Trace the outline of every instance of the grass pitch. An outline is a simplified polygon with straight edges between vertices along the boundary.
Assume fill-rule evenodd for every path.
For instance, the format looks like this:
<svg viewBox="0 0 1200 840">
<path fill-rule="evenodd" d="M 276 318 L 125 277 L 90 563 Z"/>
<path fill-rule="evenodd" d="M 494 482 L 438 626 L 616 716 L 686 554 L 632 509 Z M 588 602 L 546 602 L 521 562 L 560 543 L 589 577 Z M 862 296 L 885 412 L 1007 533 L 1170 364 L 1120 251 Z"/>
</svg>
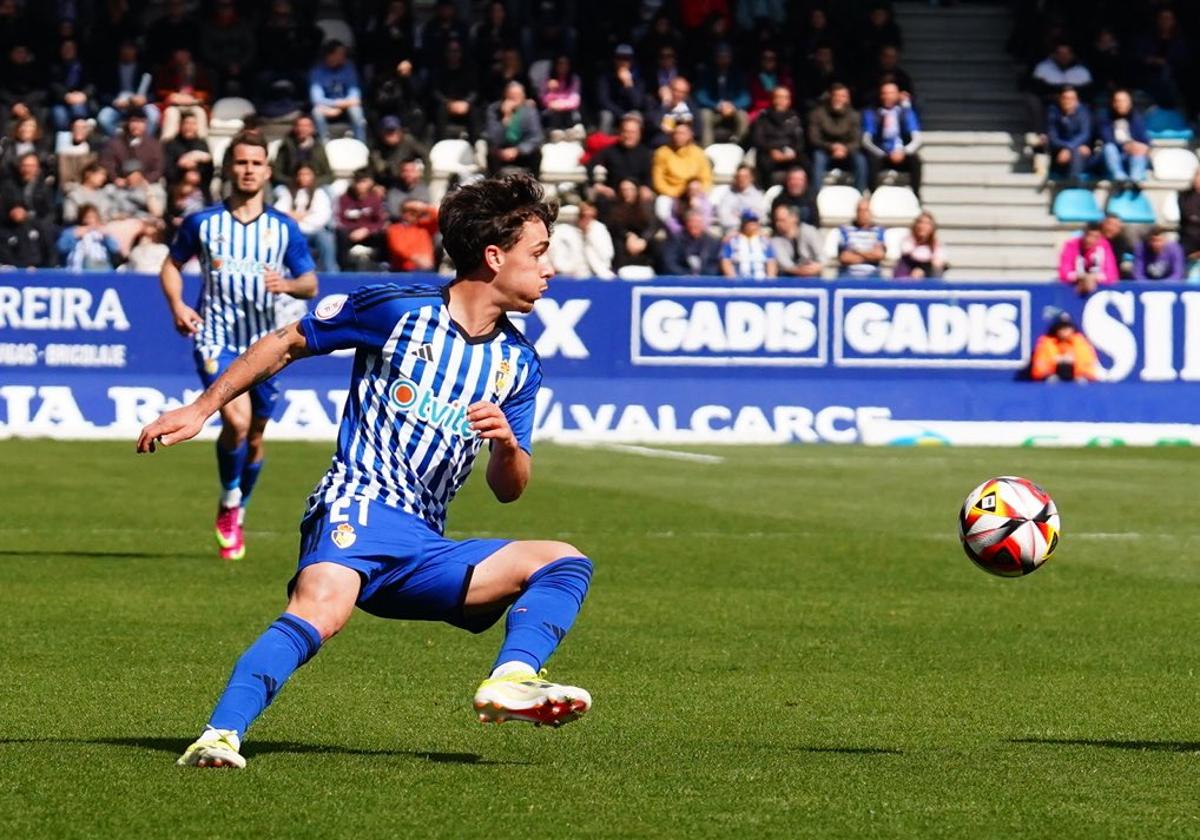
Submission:
<svg viewBox="0 0 1200 840">
<path fill-rule="evenodd" d="M 451 533 L 562 538 L 593 556 L 598 569 L 585 611 L 551 665 L 551 673 L 592 689 L 597 705 L 590 716 L 559 731 L 477 725 L 468 700 L 499 642 L 499 628 L 479 638 L 436 624 L 387 622 L 361 614 L 291 681 L 249 735 L 246 772 L 180 770 L 171 763 L 202 725 L 238 653 L 279 613 L 294 564 L 297 520 L 306 494 L 328 463 L 328 445 L 274 444 L 249 517 L 249 559 L 229 566 L 216 559 L 210 531 L 216 477 L 209 443 L 136 459 L 130 444 L 2 442 L 0 581 L 0 829 L 5 837 L 450 837 L 989 837 L 1177 837 L 1200 835 L 1195 799 L 1200 743 L 1196 669 L 1200 532 L 1193 499 L 1200 452 L 1190 450 L 715 449 L 723 464 L 676 462 L 611 451 L 539 447 L 531 491 L 516 505 L 498 506 L 474 480 L 452 509 Z M 1035 575 L 1018 581 L 988 578 L 962 555 L 953 530 L 961 498 L 983 478 L 1001 473 L 1026 475 L 1046 485 L 1062 510 L 1064 537 L 1058 556 Z"/>
</svg>

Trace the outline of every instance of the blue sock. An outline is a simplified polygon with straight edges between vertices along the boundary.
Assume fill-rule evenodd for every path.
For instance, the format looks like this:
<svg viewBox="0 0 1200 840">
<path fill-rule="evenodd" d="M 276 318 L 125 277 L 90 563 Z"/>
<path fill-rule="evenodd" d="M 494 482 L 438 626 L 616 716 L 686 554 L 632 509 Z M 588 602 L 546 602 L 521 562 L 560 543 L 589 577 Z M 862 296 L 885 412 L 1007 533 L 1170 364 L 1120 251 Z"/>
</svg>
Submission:
<svg viewBox="0 0 1200 840">
<path fill-rule="evenodd" d="M 256 484 L 263 465 L 263 460 L 257 461 L 247 461 L 241 472 L 240 487 L 242 495 L 241 504 L 244 508 L 248 503 L 252 492 Z"/>
<path fill-rule="evenodd" d="M 311 624 L 294 615 L 284 613 L 250 646 L 237 662 L 227 685 L 211 715 L 209 724 L 212 728 L 237 730 L 239 737 L 244 737 L 249 726 L 266 708 L 293 672 L 315 655 L 321 644 L 320 634 Z"/>
<path fill-rule="evenodd" d="M 234 450 L 224 449 L 218 439 L 216 448 L 219 476 L 223 490 L 231 490 L 239 487 L 247 456 L 247 446 L 244 441 Z"/>
<path fill-rule="evenodd" d="M 552 562 L 531 576 L 525 590 L 508 612 L 506 623 L 506 636 L 493 668 L 505 662 L 518 661 L 528 664 L 536 673 L 550 656 L 572 625 L 586 596 L 592 572 L 592 563 L 585 557 L 567 557 Z"/>
</svg>

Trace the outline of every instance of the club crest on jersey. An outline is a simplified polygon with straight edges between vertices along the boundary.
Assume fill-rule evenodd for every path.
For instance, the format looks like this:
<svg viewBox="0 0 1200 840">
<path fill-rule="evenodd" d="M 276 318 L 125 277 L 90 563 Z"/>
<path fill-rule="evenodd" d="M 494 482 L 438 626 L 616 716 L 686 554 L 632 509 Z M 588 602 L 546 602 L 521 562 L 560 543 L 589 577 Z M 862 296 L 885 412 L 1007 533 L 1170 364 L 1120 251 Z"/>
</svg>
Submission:
<svg viewBox="0 0 1200 840">
<path fill-rule="evenodd" d="M 504 389 L 511 373 L 511 365 L 508 360 L 504 360 L 499 363 L 498 371 L 495 378 L 495 385 L 494 389 L 497 394 L 501 393 Z"/>
<path fill-rule="evenodd" d="M 389 399 L 392 405 L 399 413 L 414 414 L 417 419 L 427 424 L 463 438 L 471 438 L 475 435 L 467 419 L 467 407 L 456 401 L 447 402 L 438 398 L 432 390 L 421 386 L 409 379 L 402 377 L 392 383 L 389 388 Z"/>
<path fill-rule="evenodd" d="M 343 549 L 349 548 L 356 541 L 357 537 L 353 527 L 347 523 L 341 523 L 330 533 L 331 539 L 338 548 Z"/>
</svg>

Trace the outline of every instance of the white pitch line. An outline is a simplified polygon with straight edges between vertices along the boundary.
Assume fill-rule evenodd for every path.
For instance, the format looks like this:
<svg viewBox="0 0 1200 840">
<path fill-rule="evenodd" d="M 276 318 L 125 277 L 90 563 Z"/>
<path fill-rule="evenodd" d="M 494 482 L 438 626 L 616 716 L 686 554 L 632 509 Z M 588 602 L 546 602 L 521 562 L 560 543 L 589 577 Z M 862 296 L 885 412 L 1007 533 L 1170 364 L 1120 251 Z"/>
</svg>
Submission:
<svg viewBox="0 0 1200 840">
<path fill-rule="evenodd" d="M 590 449 L 603 449 L 641 456 L 708 464 L 719 464 L 725 461 L 723 456 L 674 450 L 620 443 L 592 442 L 572 442 L 563 444 Z"/>
</svg>

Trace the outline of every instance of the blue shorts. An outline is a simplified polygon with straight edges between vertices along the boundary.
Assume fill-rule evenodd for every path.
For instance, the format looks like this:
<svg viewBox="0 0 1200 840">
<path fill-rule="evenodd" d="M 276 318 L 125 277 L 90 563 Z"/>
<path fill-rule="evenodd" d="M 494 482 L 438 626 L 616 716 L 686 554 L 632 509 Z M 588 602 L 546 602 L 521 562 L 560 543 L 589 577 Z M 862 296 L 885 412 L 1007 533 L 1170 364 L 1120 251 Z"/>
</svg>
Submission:
<svg viewBox="0 0 1200 840">
<path fill-rule="evenodd" d="M 205 387 L 209 387 L 230 365 L 238 357 L 238 353 L 229 349 L 220 349 L 218 356 L 205 355 L 197 348 L 193 354 L 198 374 Z M 272 377 L 252 387 L 248 392 L 251 399 L 253 416 L 261 418 L 271 418 L 280 395 L 277 379 Z M 211 354 L 212 350 L 207 351 Z"/>
<path fill-rule="evenodd" d="M 302 520 L 297 576 L 307 566 L 320 562 L 331 562 L 357 571 L 363 583 L 356 604 L 364 611 L 383 618 L 440 621 L 477 633 L 490 628 L 504 613 L 504 607 L 481 613 L 464 614 L 464 602 L 475 566 L 511 541 L 502 539 L 470 539 L 457 542 L 437 533 L 420 518 L 377 501 L 355 496 L 320 505 Z M 295 582 L 295 576 L 289 584 L 289 594 Z"/>
</svg>

